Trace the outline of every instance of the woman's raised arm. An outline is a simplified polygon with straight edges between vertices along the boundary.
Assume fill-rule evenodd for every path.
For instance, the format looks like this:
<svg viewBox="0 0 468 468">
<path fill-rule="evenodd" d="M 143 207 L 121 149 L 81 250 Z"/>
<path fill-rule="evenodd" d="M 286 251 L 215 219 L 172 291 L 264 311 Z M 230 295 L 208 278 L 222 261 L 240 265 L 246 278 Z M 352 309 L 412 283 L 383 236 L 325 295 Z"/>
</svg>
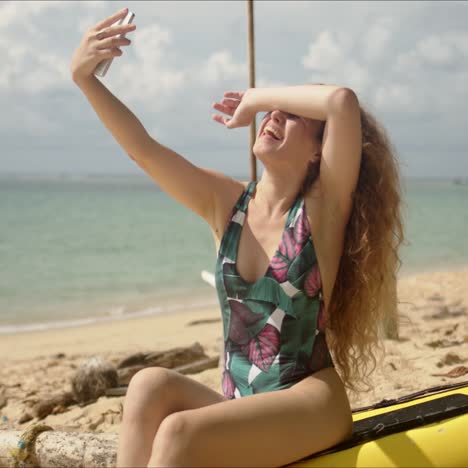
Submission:
<svg viewBox="0 0 468 468">
<path fill-rule="evenodd" d="M 125 151 L 159 186 L 166 193 L 177 201 L 193 211 L 212 225 L 216 199 L 216 194 L 222 193 L 223 187 L 228 178 L 222 174 L 196 166 L 176 152 L 154 140 L 148 133 L 136 116 L 120 101 L 95 77 L 90 77 L 83 80 L 74 80 L 85 95 L 100 119 Z"/>
<path fill-rule="evenodd" d="M 217 172 L 197 167 L 175 152 L 155 141 L 148 133 L 138 118 L 97 79 L 93 73 L 96 66 L 103 59 L 122 55 L 117 46 L 130 44 L 129 39 L 114 37 L 118 34 L 124 34 L 135 29 L 136 25 L 110 26 L 118 19 L 126 14 L 125 9 L 100 22 L 94 27 L 87 30 L 80 45 L 73 56 L 70 69 L 73 80 L 84 94 L 100 119 L 119 144 L 136 163 L 145 170 L 166 193 L 202 217 L 212 225 L 217 194 L 222 193 L 224 186 L 229 178 Z"/>
</svg>

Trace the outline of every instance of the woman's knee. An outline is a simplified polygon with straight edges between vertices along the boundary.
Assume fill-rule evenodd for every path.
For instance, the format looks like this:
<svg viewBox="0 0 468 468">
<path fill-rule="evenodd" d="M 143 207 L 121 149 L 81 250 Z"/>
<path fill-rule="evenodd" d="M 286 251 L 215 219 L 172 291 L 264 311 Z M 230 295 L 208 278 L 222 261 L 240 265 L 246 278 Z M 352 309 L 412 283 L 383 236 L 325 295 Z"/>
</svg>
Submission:
<svg viewBox="0 0 468 468">
<path fill-rule="evenodd" d="M 188 420 L 184 413 L 185 412 L 177 412 L 171 414 L 164 419 L 161 424 L 160 429 L 158 436 L 160 439 L 172 441 L 180 439 L 187 439 L 189 435 L 190 431 L 190 425 Z"/>
<path fill-rule="evenodd" d="M 189 420 L 186 416 L 185 412 L 177 412 L 171 414 L 164 419 L 159 427 L 158 431 L 154 440 L 153 446 L 152 457 L 153 461 L 157 460 L 157 465 L 171 466 L 184 463 L 189 461 L 191 457 L 191 449 L 195 443 L 195 431 Z"/>
<path fill-rule="evenodd" d="M 172 371 L 168 369 L 159 367 L 148 367 L 137 372 L 131 379 L 128 386 L 124 403 L 124 411 L 135 413 L 146 413 L 154 407 L 167 404 L 168 397 L 170 394 L 171 381 L 173 380 Z"/>
<path fill-rule="evenodd" d="M 137 372 L 131 379 L 129 383 L 129 389 L 132 389 L 134 391 L 140 391 L 146 389 L 150 387 L 158 387 L 167 383 L 171 377 L 171 373 L 174 372 L 169 369 L 161 367 L 147 367 Z"/>
</svg>

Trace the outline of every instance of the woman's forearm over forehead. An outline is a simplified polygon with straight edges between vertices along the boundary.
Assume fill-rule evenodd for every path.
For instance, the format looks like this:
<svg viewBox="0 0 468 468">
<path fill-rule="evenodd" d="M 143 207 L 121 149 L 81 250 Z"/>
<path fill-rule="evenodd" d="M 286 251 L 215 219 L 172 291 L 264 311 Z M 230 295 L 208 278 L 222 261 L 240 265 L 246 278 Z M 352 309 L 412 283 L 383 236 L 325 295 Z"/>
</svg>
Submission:
<svg viewBox="0 0 468 468">
<path fill-rule="evenodd" d="M 277 109 L 290 113 L 315 120 L 326 120 L 333 107 L 335 97 L 340 93 L 353 94 L 355 93 L 349 88 L 332 85 L 307 84 L 307 85 L 267 88 L 249 88 L 247 97 L 249 105 L 257 112 L 268 112 Z"/>
</svg>

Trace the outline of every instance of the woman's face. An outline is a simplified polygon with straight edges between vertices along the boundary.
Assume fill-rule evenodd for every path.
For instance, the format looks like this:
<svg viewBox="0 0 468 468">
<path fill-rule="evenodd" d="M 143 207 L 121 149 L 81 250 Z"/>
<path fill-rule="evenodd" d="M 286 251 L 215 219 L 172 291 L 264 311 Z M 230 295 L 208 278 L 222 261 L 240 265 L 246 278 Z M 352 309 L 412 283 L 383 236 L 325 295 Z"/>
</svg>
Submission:
<svg viewBox="0 0 468 468">
<path fill-rule="evenodd" d="M 287 162 L 291 162 L 293 166 L 301 167 L 313 158 L 313 154 L 320 150 L 320 143 L 315 138 L 320 122 L 306 118 L 301 117 L 278 110 L 275 110 L 266 114 L 262 119 L 253 150 L 256 156 L 264 163 L 275 160 L 281 160 Z"/>
</svg>

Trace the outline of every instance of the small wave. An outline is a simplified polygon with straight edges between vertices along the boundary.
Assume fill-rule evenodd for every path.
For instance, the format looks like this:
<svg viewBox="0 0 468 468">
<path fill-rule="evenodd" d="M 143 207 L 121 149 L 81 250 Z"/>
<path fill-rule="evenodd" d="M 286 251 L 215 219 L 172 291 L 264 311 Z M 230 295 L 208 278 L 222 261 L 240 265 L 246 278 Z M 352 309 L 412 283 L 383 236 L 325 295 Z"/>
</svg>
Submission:
<svg viewBox="0 0 468 468">
<path fill-rule="evenodd" d="M 165 313 L 187 311 L 207 307 L 213 307 L 218 305 L 217 300 L 213 300 L 205 299 L 205 300 L 186 303 L 175 303 L 162 306 L 145 307 L 145 308 L 130 312 L 126 311 L 126 306 L 114 306 L 109 310 L 108 315 L 97 317 L 85 317 L 73 320 L 66 320 L 47 322 L 41 322 L 25 324 L 0 325 L 0 335 L 11 335 L 30 332 L 44 331 L 56 329 L 73 328 L 96 323 L 119 321 L 143 317 L 154 316 Z"/>
</svg>

